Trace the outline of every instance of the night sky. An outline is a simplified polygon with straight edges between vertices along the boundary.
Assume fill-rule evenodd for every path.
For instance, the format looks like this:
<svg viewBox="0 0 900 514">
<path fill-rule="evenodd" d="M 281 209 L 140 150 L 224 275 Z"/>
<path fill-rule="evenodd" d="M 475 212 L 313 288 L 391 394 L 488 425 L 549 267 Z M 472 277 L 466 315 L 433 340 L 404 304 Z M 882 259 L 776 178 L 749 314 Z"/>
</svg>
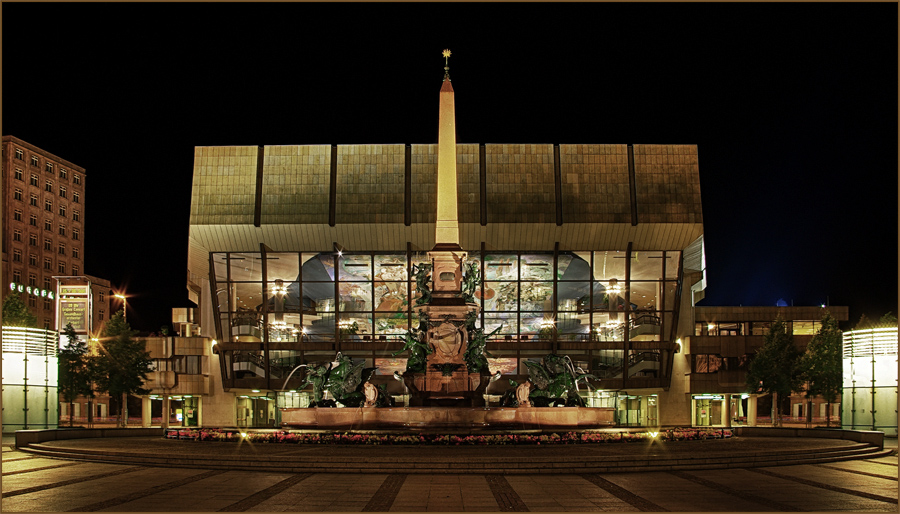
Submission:
<svg viewBox="0 0 900 514">
<path fill-rule="evenodd" d="M 698 144 L 709 286 L 701 305 L 773 305 L 780 299 L 795 305 L 849 305 L 852 326 L 863 312 L 870 318 L 897 311 L 898 283 L 898 61 L 897 4 L 488 4 L 82 4 L 2 3 L 2 133 L 22 139 L 86 169 L 84 271 L 125 287 L 130 297 L 128 318 L 134 328 L 151 332 L 170 322 L 170 307 L 190 306 L 186 292 L 187 242 L 194 146 L 231 145 L 437 143 L 439 91 L 443 74 L 442 48 L 450 48 L 458 143 Z"/>
</svg>

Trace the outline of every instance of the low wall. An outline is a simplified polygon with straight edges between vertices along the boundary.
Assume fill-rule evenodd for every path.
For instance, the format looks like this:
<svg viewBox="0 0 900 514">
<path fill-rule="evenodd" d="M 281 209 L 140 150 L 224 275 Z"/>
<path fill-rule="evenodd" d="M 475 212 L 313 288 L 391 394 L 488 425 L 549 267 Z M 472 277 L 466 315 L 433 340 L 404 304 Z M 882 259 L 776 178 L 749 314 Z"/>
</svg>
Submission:
<svg viewBox="0 0 900 514">
<path fill-rule="evenodd" d="M 500 408 L 451 408 L 429 407 L 369 408 L 313 408 L 281 409 L 282 427 L 330 429 L 423 428 L 465 428 L 469 429 L 512 428 L 542 428 L 555 429 L 596 428 L 614 426 L 614 408 L 544 407 Z"/>
<path fill-rule="evenodd" d="M 15 444 L 16 448 L 26 446 L 31 443 L 39 443 L 47 441 L 58 440 L 90 438 L 129 437 L 163 437 L 165 432 L 163 428 L 114 428 L 80 429 L 52 429 L 30 430 L 19 430 L 15 432 Z"/>
<path fill-rule="evenodd" d="M 796 437 L 819 438 L 852 440 L 858 442 L 871 444 L 884 449 L 884 432 L 876 431 L 852 430 L 821 428 L 763 427 L 740 426 L 731 428 L 736 436 L 755 437 Z"/>
</svg>

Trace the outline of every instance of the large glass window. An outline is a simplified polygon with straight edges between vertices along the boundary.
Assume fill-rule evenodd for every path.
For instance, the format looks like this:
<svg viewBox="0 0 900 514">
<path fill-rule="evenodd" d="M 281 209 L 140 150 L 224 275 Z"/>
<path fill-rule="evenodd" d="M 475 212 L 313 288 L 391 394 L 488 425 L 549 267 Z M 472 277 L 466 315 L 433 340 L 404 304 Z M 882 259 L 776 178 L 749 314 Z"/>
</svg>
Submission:
<svg viewBox="0 0 900 514">
<path fill-rule="evenodd" d="M 413 266 L 431 262 L 426 252 L 360 253 L 237 252 L 212 254 L 211 264 L 215 281 L 215 304 L 221 321 L 222 337 L 231 342 L 291 342 L 378 341 L 398 338 L 418 324 L 417 292 Z M 477 323 L 488 333 L 497 330 L 493 340 L 599 342 L 670 341 L 679 299 L 678 275 L 681 252 L 607 251 L 553 252 L 470 252 L 468 260 L 482 270 L 483 280 L 475 288 L 474 299 L 480 310 Z M 625 359 L 624 348 L 601 359 L 608 372 L 612 362 Z M 629 352 L 628 359 L 636 358 L 636 350 Z"/>
</svg>

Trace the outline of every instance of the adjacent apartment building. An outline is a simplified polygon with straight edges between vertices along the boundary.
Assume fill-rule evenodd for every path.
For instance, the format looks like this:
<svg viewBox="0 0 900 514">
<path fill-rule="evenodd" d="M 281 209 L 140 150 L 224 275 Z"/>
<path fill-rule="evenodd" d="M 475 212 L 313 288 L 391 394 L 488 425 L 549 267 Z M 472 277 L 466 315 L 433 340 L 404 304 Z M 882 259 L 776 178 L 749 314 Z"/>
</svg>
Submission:
<svg viewBox="0 0 900 514">
<path fill-rule="evenodd" d="M 84 271 L 84 219 L 86 175 L 84 168 L 13 136 L 2 136 L 2 282 L 2 299 L 12 293 L 25 295 L 27 304 L 38 319 L 38 327 L 53 330 L 57 303 L 55 299 L 56 283 L 53 276 L 66 275 L 81 275 Z"/>
</svg>

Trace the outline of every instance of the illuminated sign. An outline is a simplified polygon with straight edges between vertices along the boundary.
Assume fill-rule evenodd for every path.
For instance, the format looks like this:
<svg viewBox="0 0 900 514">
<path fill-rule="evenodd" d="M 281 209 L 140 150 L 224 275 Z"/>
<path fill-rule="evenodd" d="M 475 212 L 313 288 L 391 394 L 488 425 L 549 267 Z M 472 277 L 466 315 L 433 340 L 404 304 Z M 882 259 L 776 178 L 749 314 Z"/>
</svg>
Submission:
<svg viewBox="0 0 900 514">
<path fill-rule="evenodd" d="M 59 290 L 59 296 L 89 296 L 89 287 L 85 285 L 60 285 Z"/>
<path fill-rule="evenodd" d="M 51 299 L 55 299 L 55 294 L 53 291 L 30 286 L 26 286 L 22 284 L 18 284 L 13 282 L 9 286 L 11 291 L 22 293 L 22 292 L 26 292 L 30 295 Z"/>
<path fill-rule="evenodd" d="M 70 322 L 74 330 L 78 332 L 83 332 L 87 331 L 88 323 L 88 303 L 87 299 L 61 299 L 59 302 L 59 308 L 58 317 L 60 325 L 60 330 L 63 330 Z"/>
</svg>

